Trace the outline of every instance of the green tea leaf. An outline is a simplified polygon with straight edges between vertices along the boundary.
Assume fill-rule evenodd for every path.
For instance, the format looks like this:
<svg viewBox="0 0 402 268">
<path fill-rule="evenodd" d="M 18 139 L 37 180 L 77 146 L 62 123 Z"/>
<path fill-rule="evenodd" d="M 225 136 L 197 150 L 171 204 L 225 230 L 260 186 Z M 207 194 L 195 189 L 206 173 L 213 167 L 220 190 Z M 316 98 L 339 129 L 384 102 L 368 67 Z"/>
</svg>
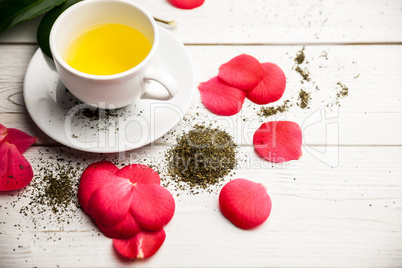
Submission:
<svg viewBox="0 0 402 268">
<path fill-rule="evenodd" d="M 1 32 L 20 23 L 31 19 L 45 12 L 62 3 L 67 0 L 0 0 L 0 32 Z"/>
<path fill-rule="evenodd" d="M 47 13 L 42 19 L 38 27 L 37 34 L 37 41 L 40 47 L 44 54 L 51 58 L 52 58 L 51 51 L 50 52 L 49 38 L 51 29 L 55 21 L 64 10 L 76 3 L 81 1 L 83 0 L 67 0 L 62 4 L 56 7 Z"/>
</svg>

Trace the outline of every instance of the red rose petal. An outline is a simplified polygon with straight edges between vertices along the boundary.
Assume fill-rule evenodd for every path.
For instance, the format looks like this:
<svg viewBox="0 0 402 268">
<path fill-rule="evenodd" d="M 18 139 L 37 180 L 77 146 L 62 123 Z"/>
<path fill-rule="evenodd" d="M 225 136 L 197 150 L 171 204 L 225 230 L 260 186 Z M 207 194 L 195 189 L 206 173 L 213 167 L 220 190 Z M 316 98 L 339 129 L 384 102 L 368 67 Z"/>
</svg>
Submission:
<svg viewBox="0 0 402 268">
<path fill-rule="evenodd" d="M 226 84 L 217 77 L 214 77 L 206 82 L 201 83 L 198 87 L 201 95 L 201 99 L 205 106 L 212 112 L 217 115 L 230 116 L 238 113 L 241 109 L 245 99 L 246 93 L 240 89 L 232 87 Z"/>
<path fill-rule="evenodd" d="M 254 88 L 259 84 L 263 77 L 264 73 L 263 68 L 258 60 L 251 56 L 246 54 L 241 54 L 228 62 L 220 66 L 218 76 L 224 81 L 228 84 L 234 87 L 244 90 L 250 90 Z"/>
<path fill-rule="evenodd" d="M 202 5 L 205 1 L 206 0 L 169 0 L 170 3 L 174 6 L 181 9 L 191 9 L 196 8 Z"/>
<path fill-rule="evenodd" d="M 160 186 L 160 178 L 158 173 L 152 169 L 146 166 L 138 164 L 129 165 L 120 170 L 110 162 L 102 161 L 91 165 L 84 171 L 79 185 L 78 196 L 81 205 L 86 212 L 92 217 L 99 228 L 106 236 L 116 238 L 130 238 L 137 234 L 141 228 L 147 229 L 152 231 L 160 229 L 170 221 L 173 216 L 175 208 L 174 199 L 167 189 Z"/>
<path fill-rule="evenodd" d="M 134 219 L 131 213 L 127 213 L 125 219 L 120 222 L 117 224 L 111 227 L 106 227 L 101 224 L 97 224 L 99 229 L 101 230 L 104 235 L 110 238 L 114 238 L 125 239 L 131 238 L 137 234 L 141 229 L 141 228 Z"/>
<path fill-rule="evenodd" d="M 255 133 L 253 139 L 253 143 L 256 151 L 262 158 L 271 162 L 279 163 L 294 160 L 298 160 L 302 154 L 301 145 L 302 147 L 302 133 L 299 125 L 296 123 L 288 121 L 273 121 L 271 122 L 263 123 L 259 129 Z"/>
<path fill-rule="evenodd" d="M 83 173 L 81 177 L 80 182 L 78 189 L 78 199 L 81 206 L 85 212 L 89 215 L 91 215 L 91 210 L 89 204 L 92 196 L 95 191 L 104 185 L 114 182 L 117 179 L 122 179 L 114 174 L 113 174 L 111 170 L 118 169 L 114 164 L 110 165 L 102 162 L 103 163 L 96 163 L 89 166 Z"/>
<path fill-rule="evenodd" d="M 5 176 L 6 170 L 7 172 L 9 154 L 10 144 L 6 143 L 0 143 L 0 180 L 1 182 L 4 174 Z"/>
<path fill-rule="evenodd" d="M 272 206 L 270 197 L 267 193 L 266 189 L 262 184 L 253 182 L 245 179 L 235 179 L 224 186 L 221 191 L 219 197 L 219 203 L 222 214 L 238 227 L 244 229 L 249 229 L 257 227 L 267 219 L 271 211 Z"/>
<path fill-rule="evenodd" d="M 2 172 L 0 180 L 0 191 L 8 191 L 20 189 L 28 185 L 31 181 L 33 177 L 33 171 L 31 165 L 19 151 L 15 145 L 3 141 L 0 145 L 0 154 L 8 153 L 8 157 L 2 156 L 0 162 L 6 166 L 6 170 Z M 3 166 L 0 171 L 4 170 Z"/>
<path fill-rule="evenodd" d="M 129 179 L 133 184 L 139 182 L 137 183 L 148 184 L 160 184 L 160 179 L 159 175 L 156 171 L 149 167 L 145 165 L 139 164 L 132 164 L 127 166 L 126 166 L 116 172 L 116 174 L 120 177 Z"/>
<path fill-rule="evenodd" d="M 4 141 L 3 140 L 7 134 L 7 129 L 4 125 L 0 124 L 0 142 Z"/>
<path fill-rule="evenodd" d="M 166 237 L 166 232 L 162 229 L 155 232 L 141 231 L 136 235 L 130 239 L 113 239 L 113 243 L 116 250 L 123 256 L 127 258 L 136 259 L 142 259 L 150 257 L 156 253 L 162 245 Z"/>
<path fill-rule="evenodd" d="M 93 163 L 88 166 L 84 171 L 81 177 L 81 181 L 85 176 L 94 171 L 100 170 L 104 170 L 109 171 L 113 173 L 116 173 L 119 169 L 116 165 L 109 161 L 98 161 L 100 162 Z"/>
<path fill-rule="evenodd" d="M 114 176 L 117 178 L 113 178 L 113 183 L 110 183 L 103 185 L 95 191 L 94 191 L 90 200 L 89 205 L 90 214 L 95 221 L 96 222 L 106 227 L 111 227 L 115 225 L 124 220 L 127 215 L 130 207 L 133 194 L 132 191 L 133 185 L 126 179 L 120 178 L 110 172 L 109 176 Z M 96 174 L 103 171 L 99 171 L 94 174 Z"/>
<path fill-rule="evenodd" d="M 21 154 L 25 152 L 29 147 L 37 141 L 37 137 L 33 137 L 22 131 L 17 129 L 12 128 L 8 128 L 6 137 L 3 140 L 3 142 L 8 142 L 15 145 Z"/>
<path fill-rule="evenodd" d="M 260 83 L 253 89 L 247 92 L 247 98 L 255 103 L 260 104 L 267 104 L 279 100 L 282 96 L 285 90 L 286 86 L 286 78 L 284 73 L 280 67 L 273 63 L 263 63 L 262 66 L 264 70 L 264 76 Z"/>
<path fill-rule="evenodd" d="M 160 229 L 165 225 L 172 219 L 175 209 L 175 203 L 173 197 L 169 191 L 163 187 L 159 185 L 151 184 L 136 184 L 133 191 L 133 196 L 131 208 L 131 212 L 133 215 L 137 223 L 144 229 L 153 231 Z"/>
</svg>

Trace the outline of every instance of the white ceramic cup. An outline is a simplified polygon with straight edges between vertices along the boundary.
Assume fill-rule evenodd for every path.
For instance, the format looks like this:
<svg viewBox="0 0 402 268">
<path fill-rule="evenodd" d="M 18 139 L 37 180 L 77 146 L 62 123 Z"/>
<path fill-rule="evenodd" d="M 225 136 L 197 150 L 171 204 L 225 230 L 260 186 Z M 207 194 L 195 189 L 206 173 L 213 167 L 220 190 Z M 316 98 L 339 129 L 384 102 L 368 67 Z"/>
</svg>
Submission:
<svg viewBox="0 0 402 268">
<path fill-rule="evenodd" d="M 161 100 L 171 99 L 177 92 L 177 83 L 169 74 L 158 68 L 158 61 L 157 56 L 159 41 L 159 34 L 157 26 L 152 16 L 145 10 L 136 4 L 125 0 L 85 0 L 74 5 L 64 11 L 55 22 L 50 32 L 50 49 L 60 78 L 69 91 L 80 100 L 93 107 L 110 108 L 120 108 L 128 105 L 140 98 L 149 98 Z M 148 38 L 152 45 L 151 51 L 141 63 L 124 72 L 111 75 L 93 75 L 81 72 L 73 68 L 66 63 L 62 56 L 70 41 L 78 34 L 88 27 L 103 23 L 118 23 L 127 25 L 137 29 Z M 150 80 L 156 81 L 164 86 L 167 92 L 153 91 L 148 88 Z"/>
</svg>

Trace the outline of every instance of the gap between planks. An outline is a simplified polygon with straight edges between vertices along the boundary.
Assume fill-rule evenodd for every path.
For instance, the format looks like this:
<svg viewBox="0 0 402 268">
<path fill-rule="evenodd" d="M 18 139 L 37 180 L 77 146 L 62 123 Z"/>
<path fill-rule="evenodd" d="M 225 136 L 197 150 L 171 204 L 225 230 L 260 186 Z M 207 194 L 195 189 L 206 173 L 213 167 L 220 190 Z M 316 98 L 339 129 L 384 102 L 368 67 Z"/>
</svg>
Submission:
<svg viewBox="0 0 402 268">
<path fill-rule="evenodd" d="M 388 45 L 393 46 L 398 45 L 402 45 L 402 42 L 389 42 L 383 41 L 385 42 L 307 42 L 295 43 L 291 42 L 287 43 L 288 42 L 270 43 L 183 43 L 183 45 L 188 46 L 379 46 Z M 32 46 L 30 45 L 38 46 L 38 43 L 34 42 L 0 42 L 0 45 L 25 45 Z"/>
<path fill-rule="evenodd" d="M 387 148 L 402 147 L 402 144 L 388 145 L 381 145 L 359 144 L 341 144 L 337 145 L 333 144 L 312 144 L 306 143 L 308 144 L 302 144 L 302 146 L 313 147 L 325 148 L 328 147 L 334 148 L 338 147 L 347 148 Z M 37 147 L 64 148 L 68 147 L 68 146 L 60 144 L 34 144 L 30 147 Z M 164 148 L 173 146 L 176 144 L 168 143 L 154 143 L 153 142 L 152 147 L 157 148 Z M 148 144 L 138 148 L 132 149 L 125 151 L 128 152 L 143 149 L 145 149 L 150 145 Z M 246 148 L 255 146 L 251 144 L 239 144 L 238 147 Z M 77 152 L 81 152 L 86 153 L 85 151 L 81 151 L 77 150 Z M 100 153 L 95 153 L 98 154 L 102 154 Z M 109 154 L 107 153 L 102 153 L 105 154 Z"/>
</svg>

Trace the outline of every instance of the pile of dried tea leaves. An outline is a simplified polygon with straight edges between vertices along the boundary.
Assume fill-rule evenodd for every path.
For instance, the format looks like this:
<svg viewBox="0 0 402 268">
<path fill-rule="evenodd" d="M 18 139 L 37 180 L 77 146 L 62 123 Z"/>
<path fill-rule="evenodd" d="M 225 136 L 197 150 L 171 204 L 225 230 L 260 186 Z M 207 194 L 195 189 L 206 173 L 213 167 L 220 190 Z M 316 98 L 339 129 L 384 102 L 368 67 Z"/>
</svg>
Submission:
<svg viewBox="0 0 402 268">
<path fill-rule="evenodd" d="M 237 161 L 236 155 L 237 153 L 237 146 L 234 142 L 232 137 L 226 132 L 217 128 L 213 128 L 201 125 L 195 125 L 194 128 L 177 139 L 177 145 L 166 152 L 166 156 L 168 164 L 168 175 L 178 182 L 184 182 L 192 188 L 197 188 L 206 189 L 210 186 L 218 183 L 236 167 Z"/>
<path fill-rule="evenodd" d="M 75 222 L 81 222 L 83 214 L 77 198 L 77 191 L 80 178 L 83 168 L 82 164 L 86 162 L 86 158 L 87 154 L 78 154 L 70 149 L 60 148 L 51 148 L 47 149 L 39 149 L 34 159 L 34 177 L 29 186 L 15 193 L 9 193 L 13 197 L 8 204 L 14 208 L 19 209 L 19 213 L 32 221 L 35 229 L 49 228 L 50 226 L 63 229 L 68 224 Z"/>
<path fill-rule="evenodd" d="M 53 221 L 60 223 L 64 222 L 68 224 L 68 223 L 76 218 L 80 213 L 80 208 L 76 194 L 80 175 L 80 171 L 71 163 L 66 163 L 62 160 L 56 162 L 46 161 L 47 166 L 43 166 L 35 177 L 28 190 L 24 191 L 22 195 L 30 199 L 29 203 L 20 209 L 20 213 L 31 218 L 32 221 L 36 224 L 40 220 L 44 220 L 46 217 L 46 222 Z M 53 216 L 47 213 L 52 212 Z"/>
</svg>

